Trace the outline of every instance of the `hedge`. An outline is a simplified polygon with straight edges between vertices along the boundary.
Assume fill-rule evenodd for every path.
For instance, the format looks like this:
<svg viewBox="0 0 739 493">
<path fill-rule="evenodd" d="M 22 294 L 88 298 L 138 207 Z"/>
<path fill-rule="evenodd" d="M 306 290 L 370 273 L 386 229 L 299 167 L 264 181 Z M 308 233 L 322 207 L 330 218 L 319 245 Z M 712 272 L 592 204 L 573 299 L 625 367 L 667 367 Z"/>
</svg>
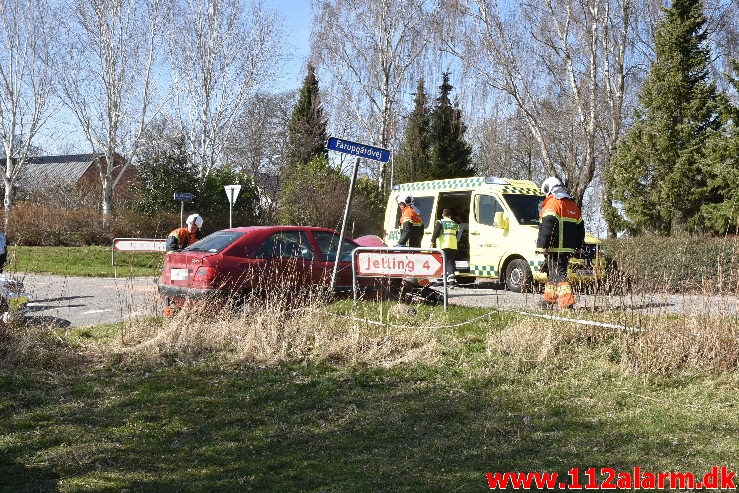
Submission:
<svg viewBox="0 0 739 493">
<path fill-rule="evenodd" d="M 734 236 L 714 237 L 666 237 L 644 236 L 604 240 L 603 248 L 606 256 L 611 262 L 614 268 L 610 270 L 611 280 L 618 279 L 624 282 L 624 286 L 633 291 L 700 293 L 716 294 L 721 293 L 739 293 L 739 237 Z"/>
</svg>

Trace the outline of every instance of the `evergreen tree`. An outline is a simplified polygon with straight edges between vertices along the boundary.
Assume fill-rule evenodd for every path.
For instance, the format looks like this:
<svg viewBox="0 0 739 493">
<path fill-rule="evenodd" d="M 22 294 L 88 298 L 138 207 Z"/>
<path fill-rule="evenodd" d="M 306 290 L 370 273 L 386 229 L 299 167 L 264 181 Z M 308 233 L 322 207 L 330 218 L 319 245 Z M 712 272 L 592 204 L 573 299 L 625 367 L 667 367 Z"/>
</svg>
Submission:
<svg viewBox="0 0 739 493">
<path fill-rule="evenodd" d="M 195 193 L 199 188 L 198 169 L 189 162 L 184 138 L 180 137 L 173 142 L 171 146 L 143 152 L 142 158 L 137 165 L 137 179 L 134 185 L 139 198 L 133 205 L 133 209 L 148 215 L 154 215 L 160 212 L 180 212 L 180 203 L 173 200 L 173 195 L 178 192 Z"/>
<path fill-rule="evenodd" d="M 423 79 L 420 79 L 417 85 L 414 101 L 414 108 L 409 116 L 402 145 L 394 161 L 394 183 L 402 183 L 426 180 L 425 173 L 431 160 L 431 135 L 430 130 L 431 112 L 426 93 Z"/>
<path fill-rule="evenodd" d="M 293 110 L 290 122 L 288 126 L 288 139 L 287 154 L 284 161 L 290 167 L 307 164 L 319 156 L 327 156 L 326 144 L 327 138 L 327 122 L 320 102 L 318 80 L 315 74 L 315 68 L 309 64 L 308 71 L 300 91 L 298 100 Z"/>
<path fill-rule="evenodd" d="M 440 94 L 431 114 L 431 161 L 424 179 L 443 179 L 473 176 L 474 170 L 471 162 L 472 148 L 463 138 L 467 128 L 462 119 L 462 113 L 457 104 L 452 105 L 449 95 L 453 87 L 449 82 L 450 73 L 443 73 L 443 84 L 439 86 Z"/>
<path fill-rule="evenodd" d="M 717 234 L 734 233 L 739 233 L 739 195 L 736 190 L 739 185 L 739 107 L 731 105 L 727 98 L 723 98 L 725 107 L 724 118 L 724 125 L 721 132 L 716 132 L 710 141 L 707 150 L 704 168 L 708 177 L 708 186 L 705 194 L 711 198 L 701 207 L 701 213 L 707 230 Z M 739 61 L 734 59 L 731 63 L 734 74 L 728 76 L 735 91 L 739 92 Z"/>
<path fill-rule="evenodd" d="M 640 106 L 636 114 L 636 122 L 618 145 L 606 175 L 607 196 L 621 202 L 625 216 L 621 216 L 611 209 L 605 214 L 612 229 L 638 233 L 647 231 L 667 235 L 680 230 L 698 230 L 701 225 L 700 210 L 702 201 L 706 201 L 707 177 L 704 171 L 706 143 L 720 127 L 719 97 L 714 84 L 709 81 L 707 68 L 710 54 L 706 45 L 707 36 L 701 0 L 674 0 L 670 8 L 663 9 L 664 17 L 655 31 L 655 57 L 640 96 Z"/>
<path fill-rule="evenodd" d="M 191 205 L 192 209 L 200 213 L 207 221 L 206 230 L 213 231 L 229 227 L 229 202 L 224 187 L 228 185 L 240 184 L 241 188 L 237 198 L 231 209 L 233 227 L 261 224 L 261 214 L 260 193 L 250 177 L 245 172 L 236 170 L 232 167 L 221 167 L 213 169 L 195 192 L 195 197 Z"/>
</svg>

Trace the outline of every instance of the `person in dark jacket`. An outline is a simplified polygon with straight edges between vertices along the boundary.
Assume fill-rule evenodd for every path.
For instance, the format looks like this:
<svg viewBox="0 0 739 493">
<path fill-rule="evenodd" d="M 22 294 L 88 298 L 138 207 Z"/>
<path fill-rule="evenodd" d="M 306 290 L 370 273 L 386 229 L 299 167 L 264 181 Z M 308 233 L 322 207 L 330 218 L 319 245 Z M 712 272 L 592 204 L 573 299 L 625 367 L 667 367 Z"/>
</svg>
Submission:
<svg viewBox="0 0 739 493">
<path fill-rule="evenodd" d="M 581 214 L 581 210 L 565 190 L 560 180 L 554 177 L 549 177 L 542 184 L 541 190 L 545 197 L 540 214 L 540 224 L 536 247 L 536 251 L 545 254 L 548 275 L 540 308 L 545 309 L 552 308 L 556 302 L 561 309 L 572 309 L 575 303 L 572 287 L 567 275 L 569 260 L 572 254 L 584 245 L 585 229 Z"/>
<path fill-rule="evenodd" d="M 420 248 L 424 232 L 423 220 L 418 212 L 412 204 L 413 200 L 412 195 L 406 196 L 398 196 L 398 202 L 401 210 L 400 225 L 400 236 L 398 240 L 397 246 L 404 246 Z"/>
<path fill-rule="evenodd" d="M 202 237 L 201 230 L 203 219 L 199 214 L 191 214 L 186 221 L 186 227 L 182 228 L 178 228 L 174 230 L 168 235 L 166 243 L 166 251 L 171 252 L 180 250 L 188 246 L 198 240 Z"/>
</svg>

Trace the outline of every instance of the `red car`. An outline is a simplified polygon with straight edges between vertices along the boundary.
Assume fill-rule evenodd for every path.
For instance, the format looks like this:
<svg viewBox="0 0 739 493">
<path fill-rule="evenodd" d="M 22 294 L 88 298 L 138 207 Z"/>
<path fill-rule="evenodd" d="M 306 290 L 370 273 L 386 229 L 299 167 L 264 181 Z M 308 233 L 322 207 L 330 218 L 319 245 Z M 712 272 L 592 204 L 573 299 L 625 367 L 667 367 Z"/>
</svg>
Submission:
<svg viewBox="0 0 739 493">
<path fill-rule="evenodd" d="M 195 300 L 213 296 L 242 296 L 254 293 L 267 293 L 276 289 L 294 290 L 310 286 L 329 286 L 340 236 L 336 231 L 323 228 L 303 226 L 253 226 L 228 229 L 216 232 L 179 251 L 166 254 L 163 268 L 158 284 L 158 293 L 166 299 L 165 309 L 173 303 L 181 307 L 186 300 Z M 352 282 L 351 257 L 352 251 L 361 244 L 345 238 L 342 244 L 336 287 L 337 291 L 351 290 Z"/>
</svg>

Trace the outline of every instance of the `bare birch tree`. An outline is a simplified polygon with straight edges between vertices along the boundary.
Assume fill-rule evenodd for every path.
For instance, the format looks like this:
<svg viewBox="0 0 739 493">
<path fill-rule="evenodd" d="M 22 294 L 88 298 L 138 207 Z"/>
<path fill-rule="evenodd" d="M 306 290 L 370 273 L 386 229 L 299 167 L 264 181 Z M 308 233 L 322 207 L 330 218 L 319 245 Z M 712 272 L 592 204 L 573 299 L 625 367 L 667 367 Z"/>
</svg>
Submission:
<svg viewBox="0 0 739 493">
<path fill-rule="evenodd" d="M 168 48 L 168 57 L 174 77 L 177 92 L 176 109 L 187 133 L 189 150 L 193 163 L 198 166 L 201 181 L 205 179 L 213 168 L 220 165 L 225 151 L 230 146 L 238 120 L 251 96 L 268 81 L 273 81 L 283 58 L 282 24 L 274 11 L 266 9 L 259 0 L 246 5 L 241 0 L 178 0 L 176 4 L 176 16 L 172 16 Z"/>
<path fill-rule="evenodd" d="M 508 95 L 522 114 L 540 149 L 540 156 L 547 174 L 558 177 L 565 183 L 578 202 L 582 203 L 585 191 L 608 160 L 623 127 L 625 89 L 630 68 L 627 64 L 635 13 L 633 0 L 549 0 L 516 6 L 494 0 L 463 0 L 455 4 L 460 29 L 447 29 L 446 47 L 461 59 L 488 87 Z"/>
<path fill-rule="evenodd" d="M 397 121 L 396 106 L 415 88 L 431 43 L 432 8 L 426 0 L 314 0 L 312 59 L 315 65 L 332 74 L 325 93 L 332 95 L 343 110 L 351 112 L 360 129 L 360 141 L 388 148 Z M 377 172 L 378 185 L 382 191 L 386 184 L 386 164 L 381 163 Z"/>
<path fill-rule="evenodd" d="M 49 4 L 43 0 L 0 0 L 0 34 L 3 46 L 0 50 L 0 136 L 3 145 L 4 157 L 1 166 L 4 185 L 4 229 L 8 229 L 13 201 L 13 189 L 17 179 L 21 176 L 24 166 L 32 151 L 34 140 L 51 113 L 50 95 L 51 91 L 50 42 Z"/>
<path fill-rule="evenodd" d="M 75 116 L 95 158 L 104 157 L 96 160 L 102 185 L 101 207 L 105 219 L 111 213 L 113 192 L 124 174 L 135 159 L 141 144 L 141 136 L 159 111 L 166 98 L 158 87 L 159 78 L 155 72 L 158 52 L 162 3 L 158 0 L 74 0 L 65 26 L 67 34 L 63 39 L 65 53 L 57 73 L 59 77 L 58 91 L 65 103 Z"/>
</svg>

